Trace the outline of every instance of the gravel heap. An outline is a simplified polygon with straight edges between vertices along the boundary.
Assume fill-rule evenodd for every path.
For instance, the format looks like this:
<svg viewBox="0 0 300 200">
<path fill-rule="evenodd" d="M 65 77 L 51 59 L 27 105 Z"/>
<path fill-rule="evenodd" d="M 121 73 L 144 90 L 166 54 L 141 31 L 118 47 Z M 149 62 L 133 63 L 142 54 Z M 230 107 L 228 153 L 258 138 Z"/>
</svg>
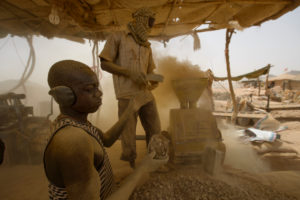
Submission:
<svg viewBox="0 0 300 200">
<path fill-rule="evenodd" d="M 297 198 L 282 193 L 260 183 L 247 180 L 241 181 L 241 185 L 230 185 L 222 181 L 213 178 L 209 176 L 202 177 L 193 175 L 184 175 L 181 173 L 170 173 L 166 174 L 152 174 L 152 177 L 144 184 L 135 190 L 129 199 L 134 200 L 141 200 L 139 199 L 148 200 L 187 200 L 191 199 L 200 200 L 293 200 Z"/>
</svg>

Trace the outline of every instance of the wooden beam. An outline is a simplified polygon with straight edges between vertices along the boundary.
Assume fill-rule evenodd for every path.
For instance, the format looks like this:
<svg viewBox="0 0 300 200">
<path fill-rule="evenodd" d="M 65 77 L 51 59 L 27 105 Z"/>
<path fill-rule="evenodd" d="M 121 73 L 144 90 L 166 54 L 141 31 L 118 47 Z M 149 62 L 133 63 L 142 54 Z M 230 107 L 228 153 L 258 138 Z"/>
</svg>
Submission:
<svg viewBox="0 0 300 200">
<path fill-rule="evenodd" d="M 19 12 L 24 14 L 31 18 L 36 18 L 38 17 L 34 15 L 26 10 L 24 10 L 4 0 L 3 0 L 1 1 L 0 2 L 0 6 L 2 7 L 12 14 L 17 19 L 20 26 L 24 26 L 24 28 L 34 32 L 36 30 L 34 30 L 25 22 L 21 20 L 25 17 L 24 16 L 20 16 L 13 10 L 18 10 Z"/>
<path fill-rule="evenodd" d="M 49 6 L 49 2 L 48 4 L 45 0 L 32 0 L 36 5 L 41 6 Z"/>
<path fill-rule="evenodd" d="M 161 33 L 161 35 L 164 35 L 166 29 L 169 23 L 170 17 L 174 8 L 176 3 L 177 3 L 178 0 L 173 0 L 173 2 L 169 12 L 166 20 L 165 25 Z"/>
<path fill-rule="evenodd" d="M 260 96 L 261 87 L 261 83 L 259 77 L 257 78 L 258 90 L 258 96 Z"/>
<path fill-rule="evenodd" d="M 197 5 L 201 5 L 205 4 L 209 6 L 210 5 L 221 5 L 226 3 L 245 4 L 264 4 L 262 5 L 269 4 L 293 4 L 295 3 L 294 0 L 263 0 L 259 1 L 247 0 L 249 1 L 243 0 L 227 0 L 226 2 L 223 0 L 207 0 L 203 1 L 191 2 L 186 2 L 184 1 L 179 4 L 179 3 L 174 4 L 174 1 L 160 6 L 169 7 L 170 7 L 170 10 L 173 7 L 197 7 Z M 95 13 L 108 10 L 106 8 L 94 6 L 93 8 L 93 12 Z M 111 8 L 111 10 L 113 10 L 117 12 L 120 11 L 127 10 L 125 11 L 130 11 L 130 9 L 126 8 Z"/>
<path fill-rule="evenodd" d="M 291 4 L 295 1 L 291 0 L 263 0 L 259 1 L 249 0 L 225 0 L 227 1 L 221 0 L 202 0 L 204 1 L 190 2 L 181 2 L 183 3 L 179 6 L 194 6 L 202 4 L 210 5 L 223 4 L 227 3 L 244 4 Z M 168 5 L 171 5 L 173 3 L 168 3 Z"/>
<path fill-rule="evenodd" d="M 176 34 L 170 35 L 160 35 L 162 34 L 154 35 L 153 35 L 149 37 L 155 40 L 157 40 L 170 39 L 174 37 L 178 37 L 180 36 L 193 34 L 195 32 L 199 33 L 202 32 L 215 31 L 220 29 L 208 28 L 204 28 L 206 29 L 202 29 L 193 31 L 187 31 L 183 33 Z M 177 25 L 172 25 L 175 26 Z M 170 24 L 169 26 L 171 26 Z"/>
<path fill-rule="evenodd" d="M 78 23 L 80 26 L 89 27 L 85 25 L 96 25 L 96 17 L 92 11 L 92 8 L 86 3 L 82 3 L 85 1 L 80 1 L 80 2 L 77 0 L 73 1 L 64 1 L 63 4 L 64 8 L 63 9 L 64 12 L 73 19 L 74 19 L 76 23 Z"/>
</svg>

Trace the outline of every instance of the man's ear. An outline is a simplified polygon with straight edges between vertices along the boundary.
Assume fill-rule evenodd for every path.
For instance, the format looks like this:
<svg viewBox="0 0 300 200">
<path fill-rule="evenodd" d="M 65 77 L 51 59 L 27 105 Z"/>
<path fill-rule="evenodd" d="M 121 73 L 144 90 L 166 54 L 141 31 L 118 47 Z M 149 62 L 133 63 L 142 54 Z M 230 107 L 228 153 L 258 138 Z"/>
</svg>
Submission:
<svg viewBox="0 0 300 200">
<path fill-rule="evenodd" d="M 76 100 L 76 96 L 72 89 L 70 87 L 64 86 L 58 86 L 53 88 L 49 91 L 49 95 L 51 95 L 60 106 L 70 106 L 74 104 L 75 104 Z"/>
</svg>

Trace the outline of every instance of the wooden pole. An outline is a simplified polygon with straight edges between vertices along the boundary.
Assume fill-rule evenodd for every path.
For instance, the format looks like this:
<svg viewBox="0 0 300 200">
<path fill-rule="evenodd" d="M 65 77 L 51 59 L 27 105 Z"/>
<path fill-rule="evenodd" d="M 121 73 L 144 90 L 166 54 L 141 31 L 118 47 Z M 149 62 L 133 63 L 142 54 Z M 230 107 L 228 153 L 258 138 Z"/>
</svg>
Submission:
<svg viewBox="0 0 300 200">
<path fill-rule="evenodd" d="M 258 76 L 257 80 L 258 88 L 258 96 L 260 96 L 261 87 L 261 83 Z"/>
<path fill-rule="evenodd" d="M 232 35 L 234 33 L 234 29 L 227 29 L 226 32 L 226 37 L 225 54 L 227 70 L 228 82 L 231 96 L 233 107 L 233 112 L 231 120 L 231 121 L 234 125 L 236 122 L 238 111 L 235 94 L 233 88 L 231 77 L 230 63 L 229 56 L 229 46 Z"/>
<path fill-rule="evenodd" d="M 268 63 L 269 69 L 266 76 L 265 90 L 265 94 L 268 98 L 267 97 L 267 102 L 266 111 L 269 112 L 270 108 L 269 110 L 270 103 L 270 99 L 269 86 L 268 81 L 270 69 L 271 65 L 269 64 Z"/>
<path fill-rule="evenodd" d="M 268 88 L 268 81 L 270 69 L 271 65 L 269 64 L 268 63 L 269 69 L 266 75 L 265 88 L 265 92 L 267 92 Z"/>
</svg>

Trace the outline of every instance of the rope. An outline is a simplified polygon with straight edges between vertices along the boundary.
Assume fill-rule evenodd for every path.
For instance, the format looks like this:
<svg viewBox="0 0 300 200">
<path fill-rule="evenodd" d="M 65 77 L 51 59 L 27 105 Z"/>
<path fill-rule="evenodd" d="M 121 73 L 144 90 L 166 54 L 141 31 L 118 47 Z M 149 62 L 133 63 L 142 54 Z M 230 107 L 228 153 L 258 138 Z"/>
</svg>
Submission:
<svg viewBox="0 0 300 200">
<path fill-rule="evenodd" d="M 92 69 L 95 73 L 100 83 L 101 78 L 102 80 L 102 75 L 100 67 L 100 59 L 98 57 L 99 53 L 99 49 L 98 40 L 93 40 L 92 56 L 93 60 L 93 64 Z M 95 114 L 96 116 L 96 124 L 100 119 L 100 109 L 99 108 Z M 101 88 L 101 86 L 99 83 L 99 87 Z M 90 115 L 90 116 L 92 120 L 92 115 Z"/>
<path fill-rule="evenodd" d="M 22 65 L 25 66 L 24 62 L 21 56 L 20 55 L 18 50 L 17 49 L 14 39 L 12 39 L 12 43 L 15 51 Z"/>
<path fill-rule="evenodd" d="M 96 44 L 94 40 L 93 43 L 92 53 L 93 67 L 96 65 L 95 56 L 95 52 Z"/>
<path fill-rule="evenodd" d="M 96 59 L 97 63 L 96 61 L 97 65 L 97 73 L 99 80 L 100 81 L 102 77 L 101 71 L 100 66 L 101 68 L 100 64 L 100 60 L 98 56 L 99 54 L 99 47 L 98 42 L 97 40 L 96 53 Z"/>
<path fill-rule="evenodd" d="M 49 120 L 50 116 L 53 115 L 53 97 L 51 97 L 50 104 L 50 112 L 47 116 L 46 119 Z"/>
<path fill-rule="evenodd" d="M 170 20 L 170 18 L 176 3 L 177 3 L 178 0 L 173 0 L 173 2 L 169 12 L 165 23 L 162 31 L 161 31 L 160 35 L 163 36 L 168 25 Z"/>
<path fill-rule="evenodd" d="M 92 55 L 93 61 L 93 65 L 92 70 L 96 73 L 97 77 L 99 80 L 100 81 L 102 77 L 102 75 L 100 67 L 100 61 L 98 57 L 99 53 L 99 49 L 98 40 L 94 40 L 93 42 Z"/>
<path fill-rule="evenodd" d="M 27 80 L 28 80 L 32 73 L 34 69 L 36 60 L 35 53 L 32 41 L 32 36 L 26 36 L 26 39 L 29 45 L 30 51 L 30 52 L 25 68 L 21 77 L 17 85 L 11 89 L 7 91 L 7 93 L 11 92 L 23 85 L 24 85 Z M 31 66 L 30 64 L 31 62 Z M 29 68 L 29 72 L 28 70 Z"/>
</svg>

